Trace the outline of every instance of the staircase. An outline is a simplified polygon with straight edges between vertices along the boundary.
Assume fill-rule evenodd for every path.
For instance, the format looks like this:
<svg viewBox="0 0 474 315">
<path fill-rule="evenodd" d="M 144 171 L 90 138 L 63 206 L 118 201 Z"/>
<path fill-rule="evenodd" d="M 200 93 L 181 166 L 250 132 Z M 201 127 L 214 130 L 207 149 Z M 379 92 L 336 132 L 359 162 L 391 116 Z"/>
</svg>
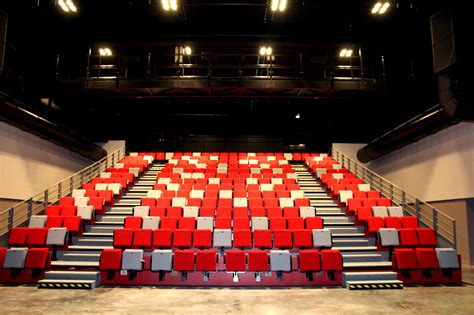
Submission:
<svg viewBox="0 0 474 315">
<path fill-rule="evenodd" d="M 305 193 L 305 197 L 310 199 L 310 205 L 316 208 L 316 215 L 322 217 L 325 228 L 331 230 L 332 236 L 333 249 L 341 251 L 343 259 L 343 285 L 350 289 L 362 290 L 373 289 L 399 289 L 403 288 L 403 283 L 397 279 L 397 273 L 391 271 L 392 265 L 388 252 L 384 251 L 377 251 L 376 240 L 372 237 L 365 236 L 365 226 L 355 226 L 353 216 L 346 215 L 344 208 L 338 206 L 337 200 L 332 199 L 330 195 L 304 163 L 292 163 L 293 168 L 298 177 L 298 183 L 300 187 Z"/>
<path fill-rule="evenodd" d="M 57 254 L 57 259 L 51 262 L 51 271 L 47 271 L 45 275 L 45 279 L 38 282 L 38 288 L 71 289 L 92 289 L 100 285 L 100 277 L 99 266 L 100 254 L 103 249 L 113 248 L 113 233 L 116 228 L 123 228 L 125 217 L 129 216 L 133 216 L 133 207 L 139 205 L 142 198 L 146 197 L 148 191 L 153 189 L 153 186 L 156 182 L 156 176 L 164 168 L 164 163 L 153 163 L 145 173 L 135 180 L 134 184 L 128 188 L 128 191 L 123 193 L 122 198 L 114 201 L 114 205 L 105 208 L 105 213 L 101 215 L 97 215 L 95 224 L 91 225 L 86 225 L 86 229 L 82 236 L 72 238 L 72 242 L 67 251 L 59 251 Z"/>
</svg>

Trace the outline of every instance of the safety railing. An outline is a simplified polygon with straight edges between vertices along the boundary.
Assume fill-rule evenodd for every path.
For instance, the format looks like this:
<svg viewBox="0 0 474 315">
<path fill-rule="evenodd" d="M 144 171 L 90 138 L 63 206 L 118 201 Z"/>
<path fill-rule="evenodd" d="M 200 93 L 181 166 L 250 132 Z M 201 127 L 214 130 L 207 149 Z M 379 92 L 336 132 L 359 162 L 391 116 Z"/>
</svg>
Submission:
<svg viewBox="0 0 474 315">
<path fill-rule="evenodd" d="M 422 226 L 430 227 L 434 229 L 439 239 L 443 240 L 455 249 L 457 247 L 456 232 L 456 221 L 452 218 L 427 203 L 420 200 L 384 178 L 352 159 L 335 148 L 332 148 L 332 157 L 351 172 L 366 183 L 370 184 L 371 188 L 380 191 L 382 197 L 390 198 L 395 205 L 401 206 L 406 214 L 416 216 Z"/>
<path fill-rule="evenodd" d="M 56 203 L 63 197 L 70 195 L 74 189 L 78 189 L 84 184 L 99 176 L 101 172 L 105 172 L 107 168 L 111 167 L 125 156 L 126 150 L 125 145 L 101 160 L 89 166 L 39 193 L 32 197 L 17 204 L 10 208 L 0 212 L 0 237 L 6 234 L 12 228 L 23 224 L 28 221 L 32 216 L 42 212 L 50 205 Z"/>
</svg>

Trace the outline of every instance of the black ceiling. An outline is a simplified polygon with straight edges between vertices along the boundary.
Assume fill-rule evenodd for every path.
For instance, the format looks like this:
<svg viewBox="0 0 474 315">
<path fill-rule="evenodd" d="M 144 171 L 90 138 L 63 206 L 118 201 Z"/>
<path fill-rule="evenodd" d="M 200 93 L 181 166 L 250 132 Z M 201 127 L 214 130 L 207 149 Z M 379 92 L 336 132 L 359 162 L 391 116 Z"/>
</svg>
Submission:
<svg viewBox="0 0 474 315">
<path fill-rule="evenodd" d="M 171 142 L 194 135 L 207 134 L 232 136 L 239 135 L 271 135 L 282 139 L 285 144 L 305 142 L 317 149 L 326 147 L 332 142 L 366 142 L 437 102 L 436 87 L 432 66 L 429 16 L 450 1 L 394 1 L 387 15 L 374 17 L 369 11 L 375 1 L 361 0 L 322 0 L 290 1 L 286 12 L 273 14 L 268 8 L 267 0 L 181 0 L 178 13 L 168 14 L 161 9 L 158 0 L 76 0 L 79 14 L 65 14 L 51 1 L 5 0 L 0 3 L 0 8 L 9 14 L 6 62 L 8 80 L 4 80 L 4 90 L 42 110 L 96 141 L 112 138 L 127 138 L 131 147 L 142 148 L 159 138 Z M 342 46 L 363 47 L 366 79 L 382 84 L 376 89 L 333 88 L 313 90 L 309 97 L 302 97 L 295 88 L 286 94 L 265 85 L 256 92 L 243 95 L 239 92 L 222 93 L 223 89 L 237 89 L 234 83 L 219 82 L 220 91 L 211 93 L 206 85 L 187 90 L 174 85 L 169 94 L 150 93 L 150 89 L 165 90 L 163 81 L 132 80 L 134 62 L 141 71 L 136 76 L 144 76 L 148 53 L 157 62 L 158 55 L 173 54 L 175 45 L 191 45 L 195 54 L 230 54 L 257 55 L 261 44 L 272 45 L 276 54 L 301 56 L 306 76 L 316 64 L 326 65 Z M 94 54 L 103 46 L 110 47 L 128 67 L 128 79 L 113 87 L 98 88 L 83 82 L 89 50 Z M 40 98 L 52 98 L 56 106 L 52 109 L 38 104 Z M 304 77 L 296 83 L 310 89 L 317 89 L 313 82 Z M 385 56 L 385 82 L 382 73 L 380 57 Z M 60 72 L 55 71 L 58 54 L 60 58 Z M 256 64 L 257 57 L 246 57 Z M 285 59 L 277 57 L 275 65 Z M 297 113 L 301 113 L 301 119 L 294 119 Z M 206 71 L 196 70 L 195 75 Z"/>
</svg>

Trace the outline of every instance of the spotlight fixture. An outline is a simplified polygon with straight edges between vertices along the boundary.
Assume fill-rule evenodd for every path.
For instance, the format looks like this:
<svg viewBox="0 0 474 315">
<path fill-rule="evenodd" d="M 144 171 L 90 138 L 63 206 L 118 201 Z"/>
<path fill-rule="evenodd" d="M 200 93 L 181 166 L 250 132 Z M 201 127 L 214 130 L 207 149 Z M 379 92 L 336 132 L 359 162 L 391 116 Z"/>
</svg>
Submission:
<svg viewBox="0 0 474 315">
<path fill-rule="evenodd" d="M 68 12 L 77 13 L 77 8 L 73 0 L 58 0 L 57 4 L 59 5 L 64 12 Z"/>
<path fill-rule="evenodd" d="M 178 5 L 178 4 L 177 0 L 161 0 L 161 4 L 164 11 L 177 11 Z"/>
<path fill-rule="evenodd" d="M 354 50 L 345 48 L 341 50 L 339 54 L 340 57 L 344 57 L 348 58 L 352 56 L 353 52 L 353 51 Z"/>
<path fill-rule="evenodd" d="M 271 10 L 274 12 L 278 11 L 283 12 L 286 10 L 287 4 L 287 0 L 272 0 L 271 5 Z"/>
<path fill-rule="evenodd" d="M 183 54 L 186 55 L 190 55 L 192 54 L 192 50 L 190 46 L 185 46 L 183 50 Z"/>
<path fill-rule="evenodd" d="M 273 50 L 271 46 L 262 46 L 259 51 L 261 56 L 272 56 Z"/>
<path fill-rule="evenodd" d="M 390 2 L 379 2 L 375 3 L 371 10 L 372 15 L 373 14 L 377 14 L 381 15 L 385 14 L 390 6 Z"/>
<path fill-rule="evenodd" d="M 295 116 L 295 119 L 300 119 L 301 117 L 301 116 L 298 112 Z"/>
<path fill-rule="evenodd" d="M 110 48 L 106 47 L 102 48 L 99 48 L 99 55 L 104 57 L 108 56 L 112 56 L 112 52 Z"/>
</svg>

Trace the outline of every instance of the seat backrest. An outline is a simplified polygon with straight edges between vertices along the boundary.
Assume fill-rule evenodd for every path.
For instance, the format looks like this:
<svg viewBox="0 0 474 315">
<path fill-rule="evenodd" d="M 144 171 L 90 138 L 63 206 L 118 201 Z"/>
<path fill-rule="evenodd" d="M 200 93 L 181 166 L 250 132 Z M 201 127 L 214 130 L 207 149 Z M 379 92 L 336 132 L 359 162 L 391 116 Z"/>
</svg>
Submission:
<svg viewBox="0 0 474 315">
<path fill-rule="evenodd" d="M 50 228 L 48 232 L 46 241 L 46 245 L 51 246 L 55 245 L 58 246 L 64 246 L 66 242 L 68 233 L 67 228 Z"/>
<path fill-rule="evenodd" d="M 138 206 L 134 207 L 134 216 L 137 217 L 147 217 L 149 216 L 150 208 L 149 206 Z"/>
<path fill-rule="evenodd" d="M 377 207 L 372 207 L 373 215 L 375 217 L 386 217 L 388 216 L 388 212 L 386 207 L 382 207 L 376 206 Z"/>
<path fill-rule="evenodd" d="M 404 217 L 403 208 L 398 206 L 393 206 L 391 207 L 387 207 L 388 212 L 390 217 Z"/>
<path fill-rule="evenodd" d="M 267 230 L 269 227 L 269 222 L 267 217 L 252 217 L 251 221 L 252 223 L 252 231 L 259 230 L 264 229 L 262 230 Z"/>
<path fill-rule="evenodd" d="M 45 227 L 47 218 L 47 216 L 41 215 L 35 215 L 30 218 L 29 226 L 27 227 L 32 228 L 40 228 Z"/>
<path fill-rule="evenodd" d="M 160 222 L 160 217 L 150 217 L 146 216 L 148 217 L 143 217 L 142 228 L 144 229 L 148 229 L 155 230 L 159 228 Z"/>
<path fill-rule="evenodd" d="M 47 248 L 30 248 L 27 253 L 25 261 L 25 266 L 23 267 L 30 269 L 45 269 L 48 265 L 49 253 L 49 249 Z"/>
</svg>

